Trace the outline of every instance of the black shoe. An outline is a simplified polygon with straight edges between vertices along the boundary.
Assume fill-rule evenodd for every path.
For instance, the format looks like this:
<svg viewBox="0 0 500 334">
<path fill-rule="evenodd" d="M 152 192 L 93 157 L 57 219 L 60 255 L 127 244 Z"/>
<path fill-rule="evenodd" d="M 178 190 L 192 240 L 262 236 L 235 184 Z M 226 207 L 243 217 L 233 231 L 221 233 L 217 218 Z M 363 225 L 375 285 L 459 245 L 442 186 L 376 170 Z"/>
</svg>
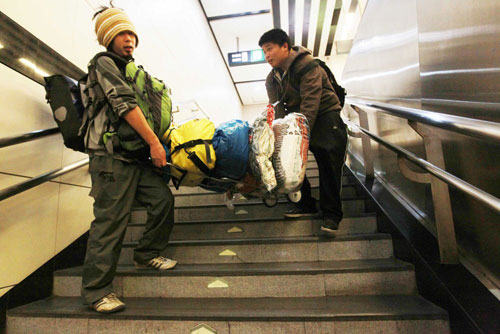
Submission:
<svg viewBox="0 0 500 334">
<path fill-rule="evenodd" d="M 328 217 L 324 217 L 323 220 L 321 227 L 321 231 L 322 231 L 324 235 L 331 236 L 333 236 L 336 230 L 338 230 L 339 226 L 339 223 L 332 218 Z"/>
<path fill-rule="evenodd" d="M 310 216 L 314 216 L 318 213 L 317 208 L 313 207 L 294 206 L 294 207 L 287 211 L 284 215 L 287 218 L 297 218 Z"/>
</svg>

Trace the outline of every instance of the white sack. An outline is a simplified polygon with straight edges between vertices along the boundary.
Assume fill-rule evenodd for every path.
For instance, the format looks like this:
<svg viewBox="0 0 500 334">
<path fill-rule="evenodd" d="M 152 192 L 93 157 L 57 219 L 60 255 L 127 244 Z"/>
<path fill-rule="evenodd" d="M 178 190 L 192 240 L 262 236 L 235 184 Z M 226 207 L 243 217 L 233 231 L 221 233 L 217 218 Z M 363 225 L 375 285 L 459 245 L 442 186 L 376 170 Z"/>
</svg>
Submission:
<svg viewBox="0 0 500 334">
<path fill-rule="evenodd" d="M 309 129 L 308 122 L 304 115 L 297 113 L 290 113 L 282 119 L 278 119 L 273 122 L 273 129 L 275 140 L 275 148 L 273 156 L 273 164 L 277 185 L 277 192 L 287 194 L 299 190 L 305 176 L 306 171 L 309 142 Z"/>
<path fill-rule="evenodd" d="M 274 134 L 272 128 L 272 123 L 274 119 L 274 109 L 272 105 L 268 105 L 265 112 L 254 121 L 251 131 L 251 140 L 249 160 L 252 173 L 255 176 L 261 181 L 269 192 L 275 188 L 277 184 L 273 167 L 272 160 L 274 149 Z"/>
</svg>

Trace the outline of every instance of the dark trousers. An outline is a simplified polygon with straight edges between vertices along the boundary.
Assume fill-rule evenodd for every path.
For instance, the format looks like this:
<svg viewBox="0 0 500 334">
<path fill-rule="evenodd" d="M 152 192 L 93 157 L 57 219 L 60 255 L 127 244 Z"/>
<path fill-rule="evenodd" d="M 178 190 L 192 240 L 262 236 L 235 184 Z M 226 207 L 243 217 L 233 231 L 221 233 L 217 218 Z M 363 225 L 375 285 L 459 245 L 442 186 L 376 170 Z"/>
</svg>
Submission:
<svg viewBox="0 0 500 334">
<path fill-rule="evenodd" d="M 137 164 L 133 164 L 103 156 L 94 156 L 90 158 L 89 171 L 91 175 L 92 185 L 90 196 L 94 197 L 94 214 L 95 218 L 91 225 L 83 271 L 82 284 L 82 296 L 85 304 L 94 303 L 109 293 L 113 292 L 112 283 L 115 273 L 126 230 L 130 218 L 134 200 L 147 207 L 147 218 L 144 231 L 137 247 L 134 251 L 134 261 L 144 263 L 157 256 L 166 248 L 174 221 L 174 198 L 170 189 L 162 177 L 151 169 Z"/>
<path fill-rule="evenodd" d="M 318 116 L 315 122 L 311 133 L 309 149 L 314 155 L 318 166 L 319 174 L 320 199 L 319 202 L 323 217 L 330 217 L 339 223 L 343 216 L 341 199 L 342 175 L 342 169 L 344 164 L 347 142 L 347 134 L 346 127 L 338 112 L 331 112 Z M 306 177 L 301 188 L 302 198 L 298 205 L 311 206 L 315 205 L 315 200 L 311 194 L 311 187 L 309 181 Z"/>
</svg>

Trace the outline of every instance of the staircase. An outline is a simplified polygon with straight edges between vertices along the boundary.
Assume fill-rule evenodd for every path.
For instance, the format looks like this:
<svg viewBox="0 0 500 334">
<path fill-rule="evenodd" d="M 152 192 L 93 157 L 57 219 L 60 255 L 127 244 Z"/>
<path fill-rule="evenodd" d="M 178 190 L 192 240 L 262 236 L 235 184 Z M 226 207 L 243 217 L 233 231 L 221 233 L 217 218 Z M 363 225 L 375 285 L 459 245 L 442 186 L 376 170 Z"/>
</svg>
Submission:
<svg viewBox="0 0 500 334">
<path fill-rule="evenodd" d="M 375 214 L 367 211 L 365 205 L 368 200 L 359 194 L 352 175 L 345 167 L 342 193 L 345 216 L 334 238 L 321 237 L 319 231 L 319 219 L 283 220 L 288 203 L 281 199 L 275 208 L 266 208 L 261 201 L 239 199 L 233 212 L 224 206 L 223 196 L 197 188 L 174 189 L 176 223 L 165 255 L 180 262 L 176 268 L 168 271 L 136 270 L 132 263 L 132 251 L 141 233 L 145 219 L 145 211 L 140 208 L 134 211 L 126 236 L 114 284 L 118 295 L 122 297 L 128 308 L 123 312 L 103 316 L 82 305 L 79 297 L 82 267 L 75 267 L 55 273 L 53 297 L 8 311 L 7 333 L 73 333 L 184 333 L 188 334 L 231 333 L 288 333 L 449 333 L 447 313 L 418 295 L 413 265 L 394 259 L 391 235 L 378 233 Z M 314 195 L 319 196 L 317 169 L 313 160 L 307 167 Z"/>
</svg>

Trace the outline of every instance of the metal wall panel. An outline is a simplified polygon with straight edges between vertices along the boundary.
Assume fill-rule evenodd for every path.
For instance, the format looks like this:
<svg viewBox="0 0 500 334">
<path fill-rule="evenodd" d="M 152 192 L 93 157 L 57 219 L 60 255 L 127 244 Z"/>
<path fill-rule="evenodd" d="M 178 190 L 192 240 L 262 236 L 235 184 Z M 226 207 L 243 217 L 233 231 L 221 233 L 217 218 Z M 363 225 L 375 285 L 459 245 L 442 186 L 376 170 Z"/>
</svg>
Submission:
<svg viewBox="0 0 500 334">
<path fill-rule="evenodd" d="M 500 122 L 500 2 L 496 0 L 450 0 L 446 1 L 418 0 L 417 5 L 418 16 L 422 103 L 423 108 L 445 113 L 497 122 Z M 438 131 L 443 143 L 446 167 L 448 171 L 495 196 L 500 198 L 500 144 L 487 143 L 445 131 Z M 500 278 L 500 231 L 499 216 L 475 201 L 457 191 L 452 191 L 452 206 L 459 244 L 485 265 Z"/>
<path fill-rule="evenodd" d="M 493 121 L 499 121 L 500 102 L 500 2 L 496 0 L 451 0 L 445 1 L 419 0 L 417 4 L 419 35 L 419 45 L 422 95 L 422 102 L 423 106 L 444 112 L 467 117 L 483 119 Z"/>
<path fill-rule="evenodd" d="M 462 0 L 456 1 L 410 0 L 391 1 L 387 0 L 372 0 L 368 2 L 341 80 L 350 95 L 423 109 L 497 122 L 500 122 L 500 32 L 500 2 L 492 0 Z M 500 265 L 500 217 L 460 192 L 451 189 L 451 198 L 458 242 L 465 255 L 474 259 L 499 281 Z M 488 143 L 435 128 L 436 134 L 442 139 L 446 170 L 495 196 L 500 198 L 500 144 Z M 396 164 L 396 154 L 374 145 L 375 153 L 374 167 L 378 177 L 382 179 L 415 210 L 429 230 L 434 233 L 433 208 L 430 186 L 413 183 L 402 176 Z M 411 151 L 421 157 L 426 158 L 422 139 L 407 124 L 406 120 L 368 109 L 370 130 L 390 142 Z M 362 155 L 359 139 L 351 139 L 351 159 L 360 159 Z M 356 119 L 353 109 L 347 108 L 348 113 Z"/>
</svg>

